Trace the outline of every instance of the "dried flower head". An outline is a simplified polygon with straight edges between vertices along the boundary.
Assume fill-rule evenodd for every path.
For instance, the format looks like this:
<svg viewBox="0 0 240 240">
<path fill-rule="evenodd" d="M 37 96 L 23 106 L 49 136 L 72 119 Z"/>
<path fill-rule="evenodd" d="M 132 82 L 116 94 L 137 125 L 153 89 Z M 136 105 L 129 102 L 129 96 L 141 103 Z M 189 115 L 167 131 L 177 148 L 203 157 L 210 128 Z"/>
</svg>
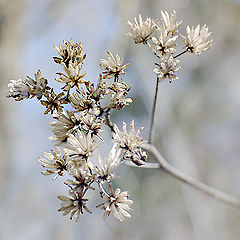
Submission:
<svg viewBox="0 0 240 240">
<path fill-rule="evenodd" d="M 94 182 L 95 178 L 96 175 L 93 174 L 89 174 L 88 171 L 82 170 L 83 169 L 78 169 L 74 168 L 70 173 L 74 178 L 74 180 L 68 179 L 64 182 L 64 183 L 70 187 L 72 191 L 74 191 L 83 192 L 86 188 L 94 190 L 96 190 L 90 185 Z"/>
<path fill-rule="evenodd" d="M 82 119 L 82 124 L 81 129 L 87 133 L 91 133 L 93 137 L 93 135 L 95 135 L 101 140 L 103 141 L 103 139 L 99 134 L 99 133 L 104 131 L 100 128 L 102 128 L 103 121 L 104 120 L 100 118 L 93 114 L 91 114 L 88 112 L 82 116 L 81 121 Z"/>
<path fill-rule="evenodd" d="M 8 85 L 9 90 L 5 93 L 8 98 L 12 97 L 13 98 L 17 101 L 21 101 L 21 100 L 29 98 L 31 94 L 31 90 L 29 86 L 26 82 L 21 80 L 22 79 L 17 79 L 19 80 L 10 80 L 10 83 Z"/>
<path fill-rule="evenodd" d="M 61 73 L 57 73 L 60 77 L 54 79 L 57 81 L 61 83 L 63 83 L 66 85 L 62 88 L 66 91 L 68 91 L 72 88 L 76 86 L 79 90 L 81 84 L 85 82 L 84 78 L 86 74 L 86 72 L 81 73 L 82 67 L 80 64 L 74 67 L 75 66 L 71 63 L 73 62 L 69 62 L 68 67 L 65 66 L 65 64 L 62 64 L 62 66 L 66 74 Z"/>
<path fill-rule="evenodd" d="M 120 148 L 126 151 L 129 150 L 133 152 L 134 152 L 134 150 L 142 145 L 145 141 L 139 136 L 141 131 L 144 128 L 139 128 L 136 133 L 134 127 L 134 121 L 133 119 L 130 125 L 129 134 L 127 131 L 127 125 L 124 121 L 123 124 L 123 130 L 121 133 L 117 126 L 118 125 L 114 124 L 114 132 L 113 134 L 114 142 L 116 142 Z"/>
<path fill-rule="evenodd" d="M 105 201 L 105 202 L 98 205 L 97 207 L 103 206 L 102 207 L 104 210 L 105 208 L 104 219 L 105 219 L 109 216 L 111 212 L 112 212 L 115 218 L 122 222 L 123 221 L 125 220 L 125 217 L 130 218 L 131 218 L 131 216 L 128 212 L 132 210 L 132 209 L 128 206 L 133 204 L 133 201 L 127 198 L 129 197 L 127 191 L 121 192 L 122 191 L 118 188 L 114 191 L 111 185 L 109 183 L 109 188 L 110 192 L 108 195 L 104 194 L 103 198 Z"/>
<path fill-rule="evenodd" d="M 155 30 L 155 26 L 152 26 L 152 20 L 149 18 L 147 18 L 144 22 L 142 19 L 141 15 L 139 15 L 139 23 L 136 18 L 135 16 L 134 21 L 134 23 L 132 23 L 128 20 L 127 24 L 134 33 L 133 34 L 128 32 L 126 35 L 132 38 L 135 42 L 137 44 L 141 43 L 145 43 L 149 40 L 151 35 L 154 31 Z"/>
<path fill-rule="evenodd" d="M 112 180 L 113 176 L 113 171 L 118 167 L 121 162 L 120 156 L 121 152 L 121 150 L 117 148 L 115 144 L 114 144 L 107 158 L 103 161 L 100 155 L 99 158 L 99 165 L 95 167 L 95 170 L 98 175 L 98 179 L 100 179 L 100 181 L 106 181 L 110 182 Z"/>
<path fill-rule="evenodd" d="M 83 197 L 85 193 L 83 192 L 77 192 L 69 191 L 69 195 L 70 193 L 71 197 L 64 196 L 62 195 L 58 196 L 58 200 L 59 198 L 62 202 L 61 203 L 61 208 L 57 210 L 60 211 L 58 212 L 62 211 L 64 216 L 69 214 L 69 212 L 71 221 L 75 214 L 76 214 L 75 218 L 77 223 L 78 219 L 79 221 L 80 214 L 83 214 L 83 209 L 88 212 L 91 213 L 93 213 L 87 208 L 86 203 L 89 200 Z"/>
<path fill-rule="evenodd" d="M 154 37 L 152 37 L 152 40 L 155 45 L 150 45 L 151 49 L 159 56 L 162 56 L 167 54 L 171 54 L 175 52 L 177 50 L 174 48 L 177 44 L 175 42 L 178 36 L 173 36 L 171 32 L 167 32 L 166 30 L 162 30 L 158 28 L 156 31 L 157 33 L 158 38 Z"/>
<path fill-rule="evenodd" d="M 26 81 L 31 87 L 31 94 L 39 99 L 41 99 L 43 95 L 44 95 L 48 94 L 48 90 L 50 90 L 50 86 L 49 88 L 48 83 L 47 79 L 46 79 L 41 76 L 41 72 L 39 69 L 38 71 L 35 75 L 35 80 L 31 78 L 28 76 L 26 80 Z"/>
<path fill-rule="evenodd" d="M 105 79 L 112 79 L 110 78 L 114 77 L 114 80 L 117 81 L 119 77 L 119 75 L 125 74 L 124 69 L 125 69 L 131 64 L 121 65 L 123 64 L 123 60 L 121 59 L 119 55 L 116 55 L 116 59 L 108 50 L 107 52 L 109 56 L 107 59 L 100 59 L 100 63 L 101 61 L 100 67 L 104 70 L 103 73 L 104 74 L 103 77 Z"/>
<path fill-rule="evenodd" d="M 77 129 L 75 134 L 70 134 L 68 138 L 68 145 L 66 145 L 64 151 L 67 156 L 69 156 L 70 160 L 75 162 L 79 162 L 80 166 L 81 165 L 87 161 L 88 157 L 90 157 L 91 156 L 93 151 L 98 145 L 94 140 L 92 137 L 91 133 L 89 133 L 86 135 L 81 131 Z"/>
<path fill-rule="evenodd" d="M 163 31 L 165 31 L 166 29 L 167 34 L 170 33 L 175 34 L 178 30 L 182 23 L 182 21 L 177 22 L 176 19 L 176 12 L 177 11 L 173 10 L 173 13 L 169 14 L 166 10 L 165 12 L 161 11 L 162 18 L 159 20 L 153 20 L 154 26 L 155 24 L 157 28 Z"/>
<path fill-rule="evenodd" d="M 55 179 L 59 176 L 63 176 L 67 170 L 68 164 L 68 162 L 66 156 L 62 156 L 60 148 L 56 146 L 55 149 L 57 150 L 51 150 L 52 153 L 49 153 L 43 152 L 43 154 L 45 158 L 40 157 L 39 160 L 39 161 L 46 170 L 47 171 L 42 172 L 43 175 L 47 175 L 56 174 L 53 179 Z"/>
<path fill-rule="evenodd" d="M 206 51 L 209 50 L 212 45 L 212 40 L 207 39 L 210 37 L 211 33 L 212 32 L 208 32 L 208 28 L 205 23 L 205 25 L 202 26 L 202 29 L 199 24 L 196 28 L 187 26 L 186 33 L 187 31 L 187 36 L 185 37 L 184 35 L 183 37 L 185 40 L 186 47 L 187 51 L 188 51 L 197 55 L 200 55 L 201 53 Z"/>
<path fill-rule="evenodd" d="M 78 111 L 81 111 L 88 110 L 94 107 L 94 104 L 93 99 L 91 99 L 90 95 L 86 93 L 83 87 L 81 89 L 76 91 L 69 97 L 71 105 L 74 108 Z"/>
<path fill-rule="evenodd" d="M 82 56 L 82 46 L 81 42 L 76 42 L 75 44 L 73 39 L 69 40 L 71 41 L 67 41 L 63 40 L 63 44 L 62 45 L 60 44 L 58 48 L 55 44 L 54 47 L 55 49 L 61 57 L 62 58 L 54 57 L 54 61 L 57 63 L 64 63 L 66 67 L 68 67 L 70 62 L 75 66 L 80 64 L 81 65 L 83 61 L 86 57 L 86 55 Z"/>
<path fill-rule="evenodd" d="M 49 95 L 46 95 L 47 100 L 41 100 L 41 104 L 47 108 L 47 109 L 44 113 L 44 114 L 48 114 L 50 111 L 52 115 L 54 111 L 61 113 L 63 109 L 63 108 L 62 104 L 66 104 L 67 103 L 65 99 L 62 97 L 64 97 L 64 93 L 62 92 L 58 94 L 55 93 L 52 89 Z"/>
<path fill-rule="evenodd" d="M 181 68 L 182 67 L 178 66 L 180 62 L 180 60 L 179 59 L 175 60 L 174 59 L 171 55 L 167 55 L 166 57 L 162 58 L 162 60 L 160 64 L 155 64 L 159 67 L 153 70 L 157 75 L 158 73 L 158 79 L 159 81 L 163 81 L 166 78 L 170 79 L 169 80 L 169 82 L 171 82 L 175 80 L 178 80 L 178 78 L 175 74 L 175 72 L 179 71 Z"/>
<path fill-rule="evenodd" d="M 70 111 L 65 111 L 67 112 L 67 116 L 63 113 L 59 113 L 58 116 L 53 117 L 58 121 L 56 122 L 52 122 L 51 124 L 52 128 L 51 129 L 55 136 L 56 137 L 51 137 L 51 140 L 55 141 L 59 141 L 60 143 L 65 142 L 66 142 L 69 135 L 70 134 L 77 128 L 79 127 L 80 122 L 76 117 L 74 113 Z"/>
</svg>

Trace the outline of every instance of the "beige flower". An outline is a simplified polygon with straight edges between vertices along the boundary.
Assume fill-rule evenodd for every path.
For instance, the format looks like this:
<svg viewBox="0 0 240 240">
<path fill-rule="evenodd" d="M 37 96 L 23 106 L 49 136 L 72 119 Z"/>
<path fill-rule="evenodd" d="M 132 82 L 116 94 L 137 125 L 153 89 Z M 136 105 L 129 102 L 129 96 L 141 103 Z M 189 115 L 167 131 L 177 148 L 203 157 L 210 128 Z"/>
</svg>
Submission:
<svg viewBox="0 0 240 240">
<path fill-rule="evenodd" d="M 125 191 L 123 192 L 118 188 L 114 191 L 111 185 L 109 183 L 109 187 L 110 193 L 109 195 L 104 194 L 103 198 L 105 201 L 105 202 L 98 205 L 97 207 L 103 206 L 102 207 L 104 210 L 105 208 L 104 219 L 105 219 L 109 216 L 111 212 L 112 212 L 115 218 L 122 222 L 123 221 L 125 220 L 125 217 L 130 218 L 131 218 L 131 216 L 128 212 L 133 210 L 128 206 L 133 204 L 133 201 L 127 198 L 129 197 L 127 192 Z"/>
<path fill-rule="evenodd" d="M 131 64 L 121 65 L 123 64 L 123 60 L 121 59 L 119 55 L 116 55 L 116 59 L 108 50 L 107 52 L 109 56 L 107 60 L 105 59 L 100 59 L 100 67 L 104 70 L 103 73 L 104 74 L 103 77 L 105 79 L 110 79 L 113 77 L 114 77 L 114 81 L 117 81 L 119 77 L 119 75 L 125 74 L 124 69 L 125 69 Z"/>
<path fill-rule="evenodd" d="M 134 33 L 133 34 L 128 32 L 126 35 L 132 38 L 135 42 L 137 44 L 141 43 L 145 43 L 149 40 L 151 35 L 154 31 L 155 30 L 155 26 L 152 26 L 152 20 L 149 18 L 147 18 L 144 22 L 142 19 L 141 15 L 139 15 L 139 23 L 136 18 L 135 16 L 134 21 L 134 23 L 132 23 L 128 20 L 127 24 Z"/>
<path fill-rule="evenodd" d="M 29 77 L 27 77 L 26 81 L 31 87 L 32 92 L 31 94 L 39 99 L 41 99 L 44 94 L 50 90 L 50 86 L 49 88 L 48 83 L 47 79 L 46 79 L 41 76 L 41 72 L 39 69 L 38 71 L 35 75 L 35 80 Z"/>
<path fill-rule="evenodd" d="M 99 158 L 99 165 L 95 167 L 95 170 L 98 175 L 98 178 L 102 181 L 106 181 L 110 182 L 112 180 L 113 176 L 113 171 L 118 167 L 121 162 L 120 156 L 121 152 L 121 150 L 116 148 L 116 145 L 114 145 L 111 150 L 107 158 L 103 161 L 100 155 Z"/>
<path fill-rule="evenodd" d="M 144 128 L 139 128 L 136 133 L 134 126 L 134 121 L 133 119 L 130 125 L 129 134 L 127 131 L 127 126 L 125 122 L 123 122 L 123 130 L 121 133 L 117 126 L 118 125 L 114 124 L 114 131 L 113 135 L 114 141 L 115 142 L 117 143 L 119 147 L 126 151 L 129 150 L 133 152 L 134 152 L 135 149 L 139 147 L 145 142 L 139 135 L 141 131 Z"/>
<path fill-rule="evenodd" d="M 104 131 L 100 128 L 102 128 L 103 120 L 95 115 L 91 114 L 88 112 L 82 116 L 81 121 L 82 119 L 82 124 L 81 129 L 87 132 L 87 133 L 91 133 L 92 135 L 96 135 L 102 142 L 103 140 L 99 133 Z"/>
<path fill-rule="evenodd" d="M 70 111 L 65 111 L 67 112 L 67 116 L 63 113 L 59 113 L 58 116 L 53 117 L 58 121 L 56 122 L 52 122 L 51 124 L 52 128 L 51 129 L 55 136 L 56 137 L 51 137 L 51 140 L 56 141 L 62 142 L 66 142 L 69 135 L 70 134 L 78 127 L 79 127 L 80 122 L 79 121 L 76 117 L 74 113 Z"/>
<path fill-rule="evenodd" d="M 71 221 L 74 216 L 75 215 L 76 222 L 79 220 L 80 214 L 83 214 L 83 209 L 88 212 L 91 213 L 93 213 L 87 208 L 86 203 L 89 200 L 83 197 L 85 193 L 83 192 L 77 192 L 69 191 L 69 194 L 72 196 L 70 197 L 64 196 L 62 195 L 58 196 L 58 200 L 59 198 L 62 202 L 61 203 L 61 208 L 57 210 L 60 211 L 58 212 L 62 211 L 64 216 L 69 214 L 70 212 L 70 217 Z"/>
<path fill-rule="evenodd" d="M 94 140 L 92 137 L 91 133 L 89 133 L 86 135 L 81 131 L 77 129 L 75 135 L 71 134 L 70 134 L 68 138 L 68 142 L 69 144 L 65 146 L 64 151 L 67 156 L 69 156 L 70 160 L 76 162 L 86 162 L 89 156 L 90 157 L 91 156 L 93 151 L 98 145 Z"/>
<path fill-rule="evenodd" d="M 55 44 L 54 47 L 55 49 L 61 57 L 62 58 L 54 57 L 54 61 L 57 63 L 64 63 L 68 68 L 70 61 L 74 66 L 74 67 L 80 64 L 81 65 L 83 61 L 86 57 L 86 55 L 82 56 L 82 46 L 81 42 L 76 42 L 75 44 L 73 39 L 69 40 L 71 41 L 67 41 L 63 40 L 63 45 L 60 44 L 58 48 Z"/>
<path fill-rule="evenodd" d="M 94 84 L 89 81 L 85 82 L 85 85 L 89 93 L 91 98 L 95 100 L 97 102 L 99 102 L 99 100 L 104 98 L 104 96 L 109 94 L 110 92 L 108 88 L 107 87 L 107 83 L 102 81 L 103 79 L 102 75 L 100 74 L 99 73 L 99 77 L 97 85 L 95 90 Z"/>
<path fill-rule="evenodd" d="M 39 161 L 46 170 L 47 171 L 42 172 L 43 175 L 47 175 L 56 174 L 53 179 L 56 179 L 58 175 L 59 176 L 63 176 L 67 170 L 68 163 L 66 159 L 66 156 L 62 156 L 59 146 L 58 148 L 56 145 L 55 149 L 57 150 L 51 150 L 52 153 L 49 153 L 43 152 L 43 154 L 45 158 L 40 157 L 39 160 Z"/>
<path fill-rule="evenodd" d="M 87 188 L 94 190 L 96 190 L 90 185 L 93 183 L 96 176 L 97 175 L 93 174 L 89 175 L 87 171 L 80 169 L 76 169 L 76 168 L 71 171 L 69 171 L 70 173 L 74 178 L 74 180 L 68 179 L 64 182 L 67 185 L 71 188 L 71 190 L 75 191 L 82 192 Z"/>
<path fill-rule="evenodd" d="M 84 78 L 86 74 L 86 72 L 81 73 L 82 68 L 81 65 L 77 65 L 75 68 L 72 63 L 73 62 L 69 62 L 68 67 L 65 66 L 65 64 L 62 64 L 62 66 L 66 74 L 66 75 L 62 73 L 57 73 L 60 77 L 54 79 L 57 81 L 61 83 L 63 83 L 66 85 L 62 88 L 66 91 L 68 91 L 72 88 L 76 86 L 79 90 L 81 84 L 85 82 Z"/>
<path fill-rule="evenodd" d="M 187 51 L 188 51 L 197 55 L 199 55 L 203 52 L 209 50 L 212 45 L 212 40 L 208 40 L 211 34 L 211 32 L 208 32 L 208 28 L 205 23 L 205 25 L 202 26 L 202 29 L 199 24 L 195 29 L 192 27 L 187 26 L 186 33 L 187 31 L 187 36 L 182 36 L 185 40 L 186 47 Z"/>
<path fill-rule="evenodd" d="M 31 90 L 29 86 L 26 82 L 21 80 L 22 79 L 17 79 L 19 80 L 10 80 L 10 83 L 8 84 L 9 90 L 5 93 L 8 98 L 12 97 L 13 98 L 17 101 L 22 101 L 20 100 L 26 99 L 30 97 L 30 94 Z"/>
<path fill-rule="evenodd" d="M 61 113 L 63 109 L 63 108 L 62 104 L 66 104 L 67 103 L 63 97 L 64 97 L 64 93 L 62 92 L 57 95 L 52 89 L 50 93 L 50 95 L 46 95 L 47 100 L 41 100 L 41 104 L 47 108 L 47 109 L 44 113 L 44 114 L 48 114 L 50 111 L 52 115 L 54 111 Z"/>
<path fill-rule="evenodd" d="M 154 26 L 155 24 L 157 28 L 162 30 L 163 31 L 167 30 L 167 34 L 170 33 L 175 34 L 178 30 L 182 23 L 182 21 L 176 22 L 176 12 L 177 11 L 173 10 L 173 13 L 169 14 L 166 10 L 165 12 L 161 11 L 162 18 L 159 20 L 153 20 Z"/>
<path fill-rule="evenodd" d="M 77 110 L 80 111 L 88 110 L 94 107 L 94 103 L 92 99 L 91 99 L 89 94 L 86 93 L 83 87 L 80 90 L 76 91 L 71 95 L 69 99 L 70 99 L 71 106 Z"/>
<path fill-rule="evenodd" d="M 122 80 L 122 82 L 121 83 L 117 82 L 114 82 L 111 87 L 108 88 L 112 91 L 110 108 L 115 108 L 119 110 L 123 108 L 125 106 L 129 105 L 129 103 L 132 103 L 132 99 L 130 98 L 125 98 L 126 94 L 127 95 L 131 88 L 131 85 L 128 87 L 126 83 Z"/>
<path fill-rule="evenodd" d="M 150 45 L 151 49 L 159 56 L 162 56 L 167 54 L 171 54 L 175 52 L 176 50 L 174 47 L 176 46 L 175 42 L 178 36 L 173 36 L 171 32 L 168 33 L 166 30 L 162 30 L 158 28 L 156 31 L 157 31 L 157 34 L 158 38 L 154 37 L 152 37 L 152 40 L 155 45 Z"/>
<path fill-rule="evenodd" d="M 180 62 L 180 60 L 174 60 L 174 58 L 170 55 L 168 55 L 163 58 L 160 64 L 155 64 L 159 67 L 153 70 L 157 75 L 158 73 L 158 79 L 159 81 L 163 81 L 166 78 L 170 79 L 169 80 L 169 82 L 171 82 L 175 80 L 178 80 L 178 78 L 175 74 L 175 72 L 179 71 L 181 68 L 182 67 L 178 66 Z"/>
</svg>

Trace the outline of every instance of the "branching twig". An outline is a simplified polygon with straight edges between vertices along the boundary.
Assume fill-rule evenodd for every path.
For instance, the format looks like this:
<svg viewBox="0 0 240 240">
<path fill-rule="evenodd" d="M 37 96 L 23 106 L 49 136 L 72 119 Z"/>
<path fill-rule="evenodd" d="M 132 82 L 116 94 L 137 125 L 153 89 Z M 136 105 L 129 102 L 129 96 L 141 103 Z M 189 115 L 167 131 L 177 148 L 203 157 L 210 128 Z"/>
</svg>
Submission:
<svg viewBox="0 0 240 240">
<path fill-rule="evenodd" d="M 156 148 L 155 146 L 147 143 L 143 145 L 143 148 L 149 152 L 154 155 L 155 159 L 159 162 L 160 166 L 158 167 L 160 168 L 173 177 L 185 183 L 194 188 L 199 190 L 208 195 L 218 200 L 226 203 L 234 207 L 239 208 L 240 208 L 240 200 L 233 196 L 228 194 L 208 185 L 194 179 L 186 175 L 176 168 L 169 164 L 161 154 Z"/>
</svg>

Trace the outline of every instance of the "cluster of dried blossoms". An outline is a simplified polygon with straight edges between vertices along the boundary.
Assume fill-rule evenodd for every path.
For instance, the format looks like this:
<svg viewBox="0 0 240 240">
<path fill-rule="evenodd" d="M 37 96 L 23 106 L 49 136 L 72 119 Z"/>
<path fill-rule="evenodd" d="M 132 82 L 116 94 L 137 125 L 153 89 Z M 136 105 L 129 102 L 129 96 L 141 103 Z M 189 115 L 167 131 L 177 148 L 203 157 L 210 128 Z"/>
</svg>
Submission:
<svg viewBox="0 0 240 240">
<path fill-rule="evenodd" d="M 212 34 L 208 32 L 208 27 L 204 24 L 201 28 L 199 24 L 196 28 L 187 26 L 186 30 L 187 36 L 181 35 L 184 40 L 184 50 L 180 53 L 176 55 L 176 49 L 177 45 L 176 41 L 178 37 L 177 33 L 183 21 L 176 21 L 176 12 L 174 11 L 171 13 L 161 11 L 161 20 L 154 20 L 148 17 L 144 22 L 140 14 L 138 21 L 135 17 L 134 23 L 128 21 L 128 25 L 133 32 L 125 34 L 133 39 L 136 44 L 142 43 L 143 44 L 148 45 L 155 55 L 158 57 L 159 61 L 156 65 L 157 66 L 154 70 L 158 77 L 158 81 L 162 81 L 167 78 L 171 82 L 178 79 L 175 73 L 182 68 L 179 66 L 180 60 L 176 58 L 187 52 L 189 52 L 198 55 L 205 51 L 209 50 L 212 44 L 212 40 L 209 40 L 209 36 Z M 155 32 L 156 36 L 153 36 Z"/>
<path fill-rule="evenodd" d="M 62 201 L 60 210 L 65 215 L 70 214 L 70 220 L 75 216 L 77 221 L 84 210 L 91 214 L 91 210 L 87 207 L 87 192 L 98 189 L 103 200 L 98 206 L 105 210 L 104 218 L 108 217 L 111 212 L 118 220 L 122 221 L 127 217 L 132 217 L 129 213 L 132 200 L 128 199 L 128 193 L 119 189 L 113 190 L 112 183 L 114 176 L 114 171 L 126 160 L 130 161 L 139 166 L 145 164 L 147 155 L 140 146 L 145 142 L 139 135 L 142 129 L 135 130 L 133 120 L 127 132 L 127 123 L 123 123 L 122 132 L 116 125 L 111 123 L 110 112 L 114 109 L 120 110 L 131 103 L 133 99 L 125 97 L 131 89 L 121 78 L 129 64 L 124 65 L 119 55 L 114 56 L 108 51 L 108 59 L 100 59 L 100 66 L 103 70 L 96 85 L 85 79 L 86 72 L 82 70 L 86 54 L 83 56 L 81 43 L 71 41 L 63 41 L 63 45 L 53 46 L 60 56 L 53 58 L 56 63 L 61 65 L 63 72 L 57 74 L 56 81 L 63 84 L 62 91 L 57 94 L 48 84 L 48 80 L 42 77 L 40 70 L 35 74 L 35 79 L 28 77 L 24 80 L 11 80 L 8 86 L 9 90 L 6 95 L 13 98 L 17 101 L 36 97 L 42 105 L 46 107 L 45 114 L 51 113 L 55 121 L 50 124 L 54 135 L 51 139 L 57 144 L 50 154 L 45 152 L 39 160 L 44 168 L 43 175 L 54 175 L 52 178 L 69 176 L 64 182 L 69 188 L 69 196 L 57 196 Z M 175 73 L 180 69 L 177 57 L 186 52 L 190 52 L 198 55 L 210 48 L 211 42 L 208 38 L 210 34 L 206 26 L 194 28 L 187 27 L 187 36 L 183 36 L 185 43 L 185 51 L 175 56 L 177 33 L 182 22 L 176 22 L 176 15 L 175 11 L 171 14 L 162 12 L 162 17 L 159 21 L 148 18 L 144 22 L 139 14 L 139 23 L 135 17 L 135 23 L 128 22 L 129 27 L 135 32 L 126 34 L 135 40 L 135 44 L 142 43 L 149 46 L 160 60 L 153 72 L 157 73 L 159 82 L 168 77 L 170 82 L 177 79 Z M 104 141 L 101 135 L 104 125 L 108 125 L 112 133 L 113 145 L 109 155 L 103 160 L 99 155 L 98 165 L 93 163 L 93 151 Z M 152 36 L 156 31 L 157 37 Z"/>
<path fill-rule="evenodd" d="M 144 164 L 147 156 L 145 152 L 140 148 L 144 140 L 139 136 L 140 130 L 135 131 L 134 126 L 134 121 L 130 124 L 129 133 L 125 123 L 123 123 L 123 131 L 120 131 L 116 124 L 112 125 L 110 118 L 110 112 L 114 109 L 119 110 L 131 103 L 132 99 L 126 96 L 129 92 L 131 87 L 126 84 L 120 77 L 125 73 L 124 71 L 130 64 L 123 65 L 123 62 L 119 55 L 114 56 L 108 51 L 108 59 L 100 59 L 100 66 L 102 70 L 96 85 L 85 79 L 86 72 L 83 72 L 83 63 L 86 57 L 82 52 L 82 44 L 71 40 L 69 41 L 63 41 L 63 45 L 53 46 L 60 56 L 53 58 L 56 63 L 61 65 L 63 72 L 57 73 L 55 80 L 63 85 L 61 93 L 57 93 L 48 84 L 48 80 L 42 77 L 40 70 L 35 74 L 35 79 L 27 77 L 25 81 L 20 79 L 10 81 L 7 97 L 11 97 L 18 101 L 25 99 L 36 97 L 42 105 L 46 107 L 45 114 L 51 114 L 55 120 L 51 125 L 51 129 L 54 135 L 51 139 L 55 142 L 56 146 L 50 153 L 44 152 L 39 161 L 45 169 L 42 173 L 44 175 L 53 175 L 53 179 L 59 176 L 64 177 L 64 182 L 69 188 L 69 196 L 57 196 L 61 201 L 61 207 L 58 211 L 62 211 L 64 215 L 70 214 L 70 220 L 74 217 L 78 220 L 80 215 L 85 211 L 91 213 L 91 211 L 87 206 L 88 196 L 87 192 L 98 189 L 103 201 L 97 206 L 105 210 L 104 218 L 108 217 L 111 212 L 118 220 L 122 221 L 127 217 L 132 217 L 129 213 L 132 200 L 128 199 L 128 193 L 119 189 L 114 190 L 112 184 L 115 169 L 125 160 L 132 160 L 135 164 L 140 165 Z M 109 155 L 103 160 L 99 155 L 98 164 L 94 164 L 93 153 L 96 148 L 104 141 L 101 135 L 104 125 L 109 126 L 113 136 L 113 145 Z"/>
</svg>

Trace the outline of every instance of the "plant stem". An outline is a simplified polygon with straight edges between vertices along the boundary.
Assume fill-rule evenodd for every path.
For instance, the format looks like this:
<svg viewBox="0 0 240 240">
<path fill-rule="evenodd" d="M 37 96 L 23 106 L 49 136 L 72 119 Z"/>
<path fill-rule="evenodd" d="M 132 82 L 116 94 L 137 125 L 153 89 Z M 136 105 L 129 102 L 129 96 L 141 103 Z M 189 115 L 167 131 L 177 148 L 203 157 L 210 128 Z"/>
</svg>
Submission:
<svg viewBox="0 0 240 240">
<path fill-rule="evenodd" d="M 180 181 L 187 184 L 192 187 L 199 190 L 208 195 L 216 199 L 234 207 L 239 208 L 240 208 L 240 200 L 233 196 L 228 194 L 208 185 L 194 179 L 186 175 L 176 168 L 169 164 L 161 154 L 156 148 L 154 145 L 149 144 L 145 143 L 143 146 L 144 149 L 153 154 L 153 155 L 158 163 L 160 164 L 159 169 L 163 169 L 166 173 Z"/>
<path fill-rule="evenodd" d="M 156 106 L 158 92 L 159 80 L 157 76 L 156 88 L 155 89 L 155 93 L 153 105 L 151 118 L 151 122 L 149 136 L 149 141 L 147 142 L 152 143 L 153 137 L 153 127 L 155 114 Z"/>
<path fill-rule="evenodd" d="M 174 59 L 186 53 L 187 52 L 189 51 L 187 49 L 177 55 L 173 57 Z"/>
</svg>

